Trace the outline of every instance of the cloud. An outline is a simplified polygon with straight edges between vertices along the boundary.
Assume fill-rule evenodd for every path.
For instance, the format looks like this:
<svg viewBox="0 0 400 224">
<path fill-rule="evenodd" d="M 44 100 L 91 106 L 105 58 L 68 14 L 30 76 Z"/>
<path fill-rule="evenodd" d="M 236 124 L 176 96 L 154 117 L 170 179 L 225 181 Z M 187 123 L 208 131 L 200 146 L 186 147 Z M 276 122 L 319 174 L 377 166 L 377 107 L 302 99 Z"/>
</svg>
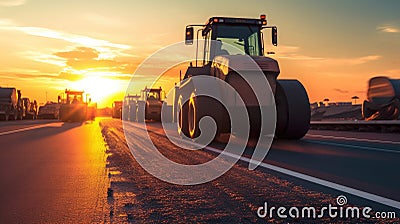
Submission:
<svg viewBox="0 0 400 224">
<path fill-rule="evenodd" d="M 393 26 L 389 25 L 384 25 L 377 27 L 377 30 L 381 32 L 390 33 L 400 33 L 400 29 L 397 28 Z"/>
<path fill-rule="evenodd" d="M 42 79 L 43 80 L 53 80 L 70 81 L 72 82 L 81 80 L 87 77 L 98 77 L 110 79 L 129 80 L 132 78 L 132 74 L 125 74 L 109 72 L 94 72 L 89 75 L 85 74 L 81 72 L 69 69 L 65 69 L 60 72 L 54 74 L 48 73 L 44 73 L 35 71 L 17 72 L 3 72 L 0 74 L 0 78 L 3 79 L 21 80 L 25 80 L 29 81 Z"/>
<path fill-rule="evenodd" d="M 30 81 L 40 79 L 59 79 L 58 75 L 43 73 L 37 73 L 36 71 L 32 71 L 28 73 L 14 72 L 2 72 L 2 74 L 0 76 L 2 78 L 7 78 L 15 80 L 18 79 L 26 80 Z"/>
<path fill-rule="evenodd" d="M 84 78 L 85 76 L 81 74 L 77 74 L 72 72 L 65 71 L 61 71 L 55 78 L 60 79 L 71 81 L 78 81 Z"/>
<path fill-rule="evenodd" d="M 336 88 L 332 90 L 342 94 L 346 94 L 350 92 L 349 91 L 337 88 Z"/>
<path fill-rule="evenodd" d="M 39 52 L 37 51 L 29 50 L 31 51 L 26 51 L 18 53 L 18 55 L 19 55 L 33 61 L 38 62 L 44 63 L 57 66 L 60 67 L 64 67 L 65 65 L 65 60 L 56 56 L 52 54 Z"/>
<path fill-rule="evenodd" d="M 26 3 L 26 0 L 0 0 L 0 6 L 10 7 L 23 5 L 24 4 Z"/>
<path fill-rule="evenodd" d="M 280 46 L 277 51 L 277 58 L 295 61 L 300 61 L 311 62 L 306 65 L 313 66 L 329 66 L 336 65 L 334 66 L 353 65 L 359 65 L 367 63 L 373 61 L 379 60 L 383 56 L 377 55 L 369 55 L 360 57 L 344 58 L 335 58 L 323 57 L 319 57 L 304 55 L 300 53 L 300 48 L 293 46 Z"/>
<path fill-rule="evenodd" d="M 86 70 L 109 71 L 125 73 L 129 71 L 129 73 L 133 73 L 133 67 L 131 63 L 127 62 L 118 61 L 113 58 L 107 59 L 103 59 L 99 57 L 101 53 L 97 50 L 93 48 L 85 47 L 78 47 L 74 49 L 69 51 L 63 51 L 54 53 L 54 55 L 65 60 L 65 65 L 69 67 L 74 70 Z"/>
<path fill-rule="evenodd" d="M 368 56 L 356 58 L 355 59 L 353 63 L 356 64 L 362 64 L 372 61 L 380 60 L 379 59 L 383 57 L 379 55 L 370 55 Z"/>
<path fill-rule="evenodd" d="M 14 21 L 10 19 L 2 18 L 0 18 L 0 28 L 2 27 L 13 26 L 15 25 Z"/>
<path fill-rule="evenodd" d="M 78 47 L 74 50 L 70 51 L 57 52 L 53 54 L 56 55 L 56 56 L 70 60 L 76 60 L 81 59 L 85 60 L 90 59 L 94 59 L 98 58 L 99 54 L 99 52 L 95 49 L 87 47 Z"/>
<path fill-rule="evenodd" d="M 120 44 L 116 44 L 105 40 L 97 39 L 86 36 L 79 35 L 62 32 L 45 28 L 37 27 L 17 27 L 16 29 L 21 31 L 30 35 L 50 38 L 63 40 L 69 42 L 89 47 L 109 47 L 121 49 L 127 49 L 132 48 L 128 45 Z"/>
<path fill-rule="evenodd" d="M 113 74 L 107 76 L 119 79 L 129 79 L 136 69 L 140 62 L 127 57 L 105 59 L 101 58 L 101 52 L 96 49 L 85 47 L 76 47 L 69 50 L 53 52 L 43 53 L 35 51 L 24 51 L 17 54 L 21 56 L 33 61 L 56 66 L 62 69 L 59 78 L 69 80 L 71 81 L 78 80 L 86 75 L 109 74 Z M 40 77 L 37 70 L 26 69 L 19 71 L 13 71 L 13 73 L 33 74 L 36 77 Z M 56 67 L 52 67 L 52 72 L 51 77 L 43 76 L 45 78 L 55 78 L 53 74 L 54 74 Z M 69 78 L 66 74 L 70 74 L 73 78 Z M 42 66 L 39 70 L 42 70 Z"/>
<path fill-rule="evenodd" d="M 10 30 L 19 31 L 29 35 L 48 38 L 62 40 L 72 43 L 81 45 L 93 48 L 100 47 L 105 47 L 118 49 L 122 50 L 126 50 L 132 48 L 129 45 L 113 43 L 109 41 L 90 37 L 82 35 L 68 33 L 56 30 L 41 27 L 37 27 L 19 26 L 12 22 L 8 20 L 2 19 L 0 22 L 0 29 L 6 30 Z"/>
<path fill-rule="evenodd" d="M 19 52 L 14 52 L 17 56 L 28 59 L 31 66 L 22 71 L 12 70 L 1 72 L 0 77 L 19 80 L 40 80 L 61 82 L 66 81 L 73 82 L 81 80 L 87 77 L 102 78 L 106 78 L 114 80 L 126 81 L 131 79 L 133 73 L 140 62 L 138 59 L 132 59 L 136 56 L 127 53 L 131 46 L 123 44 L 114 43 L 110 41 L 98 39 L 86 36 L 68 33 L 41 27 L 33 27 L 21 26 L 10 19 L 0 18 L 0 30 L 18 32 L 34 36 L 67 41 L 66 46 L 63 50 L 37 46 L 30 49 Z M 47 66 L 45 70 L 42 64 L 30 63 L 34 61 L 54 66 Z"/>
</svg>

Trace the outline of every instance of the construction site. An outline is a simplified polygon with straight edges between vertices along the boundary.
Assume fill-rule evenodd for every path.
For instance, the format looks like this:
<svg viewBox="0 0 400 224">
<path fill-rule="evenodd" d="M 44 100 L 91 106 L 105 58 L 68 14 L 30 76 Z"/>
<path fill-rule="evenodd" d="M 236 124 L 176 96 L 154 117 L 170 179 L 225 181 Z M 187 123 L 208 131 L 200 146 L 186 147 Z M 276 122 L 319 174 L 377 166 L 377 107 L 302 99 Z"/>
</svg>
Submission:
<svg viewBox="0 0 400 224">
<path fill-rule="evenodd" d="M 386 54 L 374 45 L 366 56 L 360 55 L 362 39 L 355 41 L 342 26 L 332 25 L 334 32 L 326 30 L 327 24 L 320 24 L 319 17 L 326 19 L 322 14 L 346 12 L 327 3 L 309 4 L 298 14 L 284 4 L 289 13 L 256 14 L 266 6 L 258 8 L 231 3 L 233 8 L 214 2 L 216 9 L 184 6 L 175 7 L 183 17 L 178 19 L 173 12 L 163 17 L 154 8 L 173 8 L 165 3 L 143 3 L 134 13 L 104 2 L 75 9 L 82 22 L 59 23 L 57 29 L 22 25 L 10 20 L 0 20 L 0 32 L 20 32 L 50 41 L 56 39 L 52 46 L 65 42 L 69 44 L 55 49 L 43 48 L 42 55 L 34 51 L 36 45 L 21 43 L 29 49 L 9 57 L 35 58 L 31 64 L 44 63 L 48 73 L 36 68 L 31 70 L 36 79 L 27 80 L 26 70 L 18 68 L 14 83 L 7 72 L 0 82 L 0 180 L 0 223 L 400 223 L 400 182 L 397 169 L 400 156 L 400 79 L 395 68 L 375 68 L 376 64 L 393 65 L 395 60 L 385 62 L 399 42 L 382 35 L 398 35 L 398 28 L 380 23 L 357 36 L 378 38 L 387 49 Z M 93 32 L 93 37 L 77 34 L 98 27 L 110 30 L 118 41 L 103 40 L 101 31 Z M 0 6 L 15 10 L 33 3 L 4 2 Z M 85 9 L 99 10 L 100 5 L 116 15 L 105 17 Z M 321 15 L 310 17 L 310 6 L 317 7 Z M 376 4 L 366 3 L 374 13 L 382 10 Z M 350 31 L 366 28 L 349 23 Z M 123 39 L 128 35 L 135 38 L 135 45 Z M 309 24 L 304 23 L 302 16 L 315 19 Z M 355 10 L 362 10 L 349 3 L 340 3 Z M 157 38 L 171 38 L 176 42 L 162 41 Z M 69 32 L 73 27 L 81 27 L 80 31 Z M 243 9 L 243 14 L 228 13 Z M 342 42 L 329 40 L 333 35 Z M 153 15 L 140 14 L 150 10 Z M 71 9 L 68 3 L 63 6 L 67 10 Z M 195 13 L 201 9 L 208 13 Z"/>
</svg>

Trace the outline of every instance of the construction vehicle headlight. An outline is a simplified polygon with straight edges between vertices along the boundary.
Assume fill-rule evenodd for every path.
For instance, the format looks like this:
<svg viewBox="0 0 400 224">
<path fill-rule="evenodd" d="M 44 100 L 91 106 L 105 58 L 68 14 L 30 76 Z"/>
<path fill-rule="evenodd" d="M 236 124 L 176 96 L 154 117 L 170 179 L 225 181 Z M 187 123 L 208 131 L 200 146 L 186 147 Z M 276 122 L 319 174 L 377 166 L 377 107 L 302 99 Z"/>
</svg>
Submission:
<svg viewBox="0 0 400 224">
<path fill-rule="evenodd" d="M 260 16 L 260 20 L 262 21 L 262 25 L 266 25 L 267 23 L 266 16 L 267 15 L 263 14 L 261 15 Z"/>
</svg>

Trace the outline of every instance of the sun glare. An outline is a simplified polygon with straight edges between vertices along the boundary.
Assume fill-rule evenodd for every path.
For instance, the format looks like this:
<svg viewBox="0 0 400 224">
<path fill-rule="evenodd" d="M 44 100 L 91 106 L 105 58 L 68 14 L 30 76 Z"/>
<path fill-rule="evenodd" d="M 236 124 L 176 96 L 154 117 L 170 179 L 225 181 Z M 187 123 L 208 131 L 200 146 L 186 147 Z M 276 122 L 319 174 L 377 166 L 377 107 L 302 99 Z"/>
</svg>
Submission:
<svg viewBox="0 0 400 224">
<path fill-rule="evenodd" d="M 88 96 L 94 102 L 98 103 L 100 107 L 107 106 L 112 103 L 113 100 L 118 100 L 113 98 L 119 93 L 125 91 L 122 86 L 119 80 L 110 79 L 110 78 L 99 77 L 89 76 L 78 81 L 74 82 L 70 85 L 71 89 L 78 90 L 83 90 Z"/>
</svg>

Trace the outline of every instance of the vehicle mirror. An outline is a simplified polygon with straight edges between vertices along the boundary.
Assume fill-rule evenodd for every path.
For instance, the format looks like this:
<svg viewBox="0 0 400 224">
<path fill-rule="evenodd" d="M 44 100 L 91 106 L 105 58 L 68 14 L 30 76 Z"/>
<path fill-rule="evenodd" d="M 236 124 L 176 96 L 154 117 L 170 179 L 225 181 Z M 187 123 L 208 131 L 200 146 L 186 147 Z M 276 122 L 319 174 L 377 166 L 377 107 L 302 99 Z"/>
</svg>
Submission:
<svg viewBox="0 0 400 224">
<path fill-rule="evenodd" d="M 186 27 L 185 42 L 186 45 L 191 45 L 193 44 L 194 32 L 194 28 L 189 26 L 190 27 Z"/>
<path fill-rule="evenodd" d="M 278 40 L 277 31 L 277 27 L 272 27 L 272 44 L 275 46 L 277 46 L 278 42 L 277 44 L 278 41 L 277 38 Z"/>
</svg>

